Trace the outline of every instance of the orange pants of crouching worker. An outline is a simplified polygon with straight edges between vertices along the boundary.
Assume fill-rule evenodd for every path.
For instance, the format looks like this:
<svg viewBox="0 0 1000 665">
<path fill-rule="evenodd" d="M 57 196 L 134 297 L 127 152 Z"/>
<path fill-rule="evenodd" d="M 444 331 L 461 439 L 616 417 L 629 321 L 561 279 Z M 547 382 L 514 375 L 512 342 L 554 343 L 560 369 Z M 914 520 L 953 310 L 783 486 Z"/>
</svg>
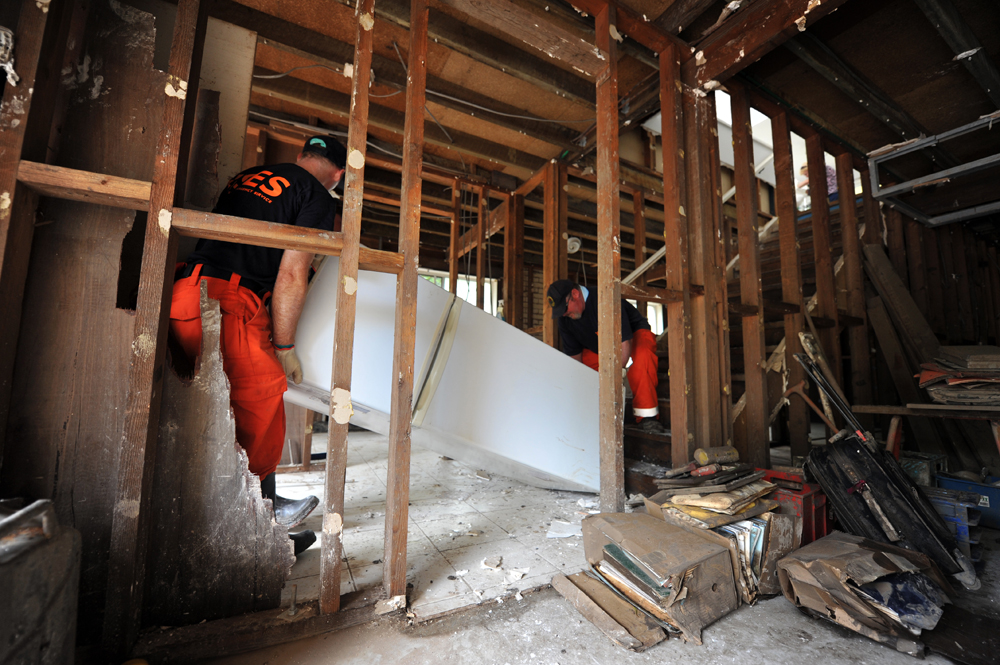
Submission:
<svg viewBox="0 0 1000 665">
<path fill-rule="evenodd" d="M 631 343 L 631 355 L 632 363 L 627 372 L 627 377 L 633 396 L 633 412 L 637 419 L 658 416 L 658 399 L 656 391 L 658 383 L 658 357 L 656 351 L 656 338 L 650 330 L 643 330 L 634 331 Z M 582 362 L 594 370 L 598 370 L 598 354 L 584 348 L 581 357 Z"/>
<path fill-rule="evenodd" d="M 202 354 L 202 327 L 200 301 L 200 279 L 207 281 L 208 296 L 219 301 L 221 313 L 220 349 L 225 373 L 230 382 L 230 398 L 235 420 L 236 439 L 247 453 L 250 471 L 262 478 L 274 472 L 280 460 L 285 436 L 285 414 L 282 395 L 288 389 L 285 373 L 273 350 L 271 338 L 271 318 L 261 299 L 247 288 L 238 286 L 239 276 L 235 274 L 231 280 L 200 276 L 200 265 L 190 276 L 174 283 L 170 319 L 171 332 L 191 361 Z"/>
</svg>

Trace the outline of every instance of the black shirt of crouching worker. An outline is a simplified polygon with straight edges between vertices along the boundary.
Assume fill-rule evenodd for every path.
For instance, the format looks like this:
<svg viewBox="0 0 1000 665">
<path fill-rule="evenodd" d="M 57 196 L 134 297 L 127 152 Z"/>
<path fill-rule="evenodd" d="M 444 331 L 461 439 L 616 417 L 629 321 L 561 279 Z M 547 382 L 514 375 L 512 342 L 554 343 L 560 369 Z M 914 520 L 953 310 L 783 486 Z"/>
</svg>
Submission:
<svg viewBox="0 0 1000 665">
<path fill-rule="evenodd" d="M 596 289 L 584 291 L 585 287 L 580 287 L 586 296 L 585 307 L 580 319 L 575 320 L 567 316 L 559 317 L 559 328 L 563 346 L 563 352 L 568 355 L 573 356 L 580 354 L 584 348 L 598 354 L 598 307 Z M 631 340 L 635 331 L 644 329 L 649 331 L 651 328 L 646 318 L 641 315 L 638 310 L 623 298 L 621 302 L 622 312 L 621 321 L 623 342 Z"/>
<path fill-rule="evenodd" d="M 333 231 L 336 217 L 340 210 L 339 204 L 313 175 L 298 165 L 288 163 L 253 167 L 236 175 L 222 192 L 213 212 L 220 214 L 304 227 Z M 240 244 L 224 241 L 200 239 L 186 263 L 190 266 L 200 263 L 238 274 L 245 280 L 272 290 L 278 273 L 284 250 Z"/>
</svg>

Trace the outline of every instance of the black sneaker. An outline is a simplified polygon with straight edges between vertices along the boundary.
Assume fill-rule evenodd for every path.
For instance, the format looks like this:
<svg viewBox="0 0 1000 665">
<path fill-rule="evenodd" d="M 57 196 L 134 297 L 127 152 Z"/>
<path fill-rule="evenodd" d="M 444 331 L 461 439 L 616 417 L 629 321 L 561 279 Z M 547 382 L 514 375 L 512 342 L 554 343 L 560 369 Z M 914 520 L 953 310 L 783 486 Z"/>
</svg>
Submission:
<svg viewBox="0 0 1000 665">
<path fill-rule="evenodd" d="M 305 530 L 300 532 L 288 535 L 293 542 L 294 546 L 294 553 L 296 557 L 306 550 L 315 543 L 317 539 L 315 533 L 311 530 Z"/>
<path fill-rule="evenodd" d="M 302 522 L 319 505 L 319 499 L 313 495 L 300 500 L 294 500 L 275 495 L 273 505 L 276 521 L 283 526 L 287 528 L 293 528 Z"/>
<path fill-rule="evenodd" d="M 647 417 L 640 420 L 637 425 L 639 429 L 646 433 L 654 434 L 662 436 L 666 436 L 669 435 L 669 431 L 664 427 L 656 417 Z"/>
</svg>

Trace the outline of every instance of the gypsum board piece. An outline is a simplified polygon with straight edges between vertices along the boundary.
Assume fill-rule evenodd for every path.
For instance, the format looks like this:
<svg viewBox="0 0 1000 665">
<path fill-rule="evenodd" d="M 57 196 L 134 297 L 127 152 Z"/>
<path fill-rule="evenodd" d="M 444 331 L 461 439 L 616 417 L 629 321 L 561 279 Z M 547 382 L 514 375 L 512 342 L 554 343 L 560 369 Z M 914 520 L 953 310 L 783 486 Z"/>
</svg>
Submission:
<svg viewBox="0 0 1000 665">
<path fill-rule="evenodd" d="M 679 628 L 669 623 L 662 620 L 649 612 L 634 602 L 625 595 L 600 574 L 592 564 L 588 564 L 589 568 L 588 575 L 596 579 L 602 583 L 608 588 L 617 596 L 641 613 L 653 621 L 659 626 L 671 634 L 680 635 L 681 632 Z"/>
<path fill-rule="evenodd" d="M 845 421 L 851 425 L 852 430 L 858 433 L 860 437 L 871 445 L 864 433 L 864 429 L 853 413 L 849 406 L 832 387 L 812 360 L 804 354 L 795 354 L 795 358 L 803 367 L 809 376 L 815 381 L 817 385 L 827 396 L 841 414 Z"/>
<path fill-rule="evenodd" d="M 763 470 L 737 479 L 733 480 L 721 485 L 678 488 L 662 488 L 658 494 L 666 498 L 686 493 L 691 494 L 705 494 L 725 492 L 742 487 L 751 483 L 764 477 L 765 473 Z"/>
<path fill-rule="evenodd" d="M 887 471 L 870 449 L 855 438 L 823 446 L 829 452 L 830 460 L 846 478 L 846 483 L 832 489 L 835 497 L 847 493 L 854 498 L 853 506 L 869 508 L 858 491 L 850 492 L 851 487 L 856 487 L 859 480 L 864 482 L 874 499 L 901 539 L 893 544 L 923 553 L 933 560 L 947 575 L 961 572 L 962 568 L 952 553 L 955 548 L 954 538 L 940 533 L 928 523 L 922 514 L 921 506 L 915 504 L 909 484 L 900 484 L 896 474 Z M 865 510 L 865 514 L 871 522 L 871 528 L 855 535 L 869 537 L 868 533 L 876 532 L 874 540 L 890 544 L 890 540 L 879 524 L 878 518 L 869 510 Z"/>
</svg>

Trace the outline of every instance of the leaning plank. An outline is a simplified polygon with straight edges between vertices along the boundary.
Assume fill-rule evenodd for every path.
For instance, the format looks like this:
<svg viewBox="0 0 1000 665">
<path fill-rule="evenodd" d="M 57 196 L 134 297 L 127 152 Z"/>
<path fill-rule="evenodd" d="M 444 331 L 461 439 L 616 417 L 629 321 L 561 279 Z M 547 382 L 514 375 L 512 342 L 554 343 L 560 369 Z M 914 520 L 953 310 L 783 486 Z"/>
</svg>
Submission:
<svg viewBox="0 0 1000 665">
<path fill-rule="evenodd" d="M 893 382 L 903 404 L 923 402 L 912 372 L 903 353 L 898 338 L 884 306 L 882 298 L 875 297 L 868 300 L 868 316 L 882 352 L 889 367 Z M 910 423 L 917 445 L 921 452 L 935 454 L 947 452 L 935 429 L 926 418 L 914 417 Z"/>
<path fill-rule="evenodd" d="M 606 636 L 615 643 L 630 650 L 639 651 L 643 649 L 645 645 L 634 637 L 586 594 L 578 588 L 566 577 L 561 574 L 556 574 L 553 578 L 551 583 L 553 588 L 558 592 L 578 611 Z"/>
<path fill-rule="evenodd" d="M 938 354 L 940 345 L 936 337 L 908 291 L 903 284 L 886 255 L 878 245 L 864 245 L 865 269 L 874 284 L 896 327 L 903 334 L 903 341 L 915 364 L 932 361 Z"/>
<path fill-rule="evenodd" d="M 144 605 L 144 619 L 152 624 L 177 626 L 278 607 L 282 588 L 295 559 L 286 529 L 274 521 L 271 504 L 262 497 L 258 478 L 249 472 L 247 455 L 235 440 L 235 426 L 229 402 L 229 387 L 219 350 L 221 315 L 218 302 L 208 298 L 206 282 L 202 282 L 202 352 L 197 372 L 191 381 L 185 381 L 168 368 L 164 382 L 159 434 L 151 493 L 150 516 L 157 527 L 150 532 L 148 567 L 156 573 L 147 577 Z"/>
</svg>

